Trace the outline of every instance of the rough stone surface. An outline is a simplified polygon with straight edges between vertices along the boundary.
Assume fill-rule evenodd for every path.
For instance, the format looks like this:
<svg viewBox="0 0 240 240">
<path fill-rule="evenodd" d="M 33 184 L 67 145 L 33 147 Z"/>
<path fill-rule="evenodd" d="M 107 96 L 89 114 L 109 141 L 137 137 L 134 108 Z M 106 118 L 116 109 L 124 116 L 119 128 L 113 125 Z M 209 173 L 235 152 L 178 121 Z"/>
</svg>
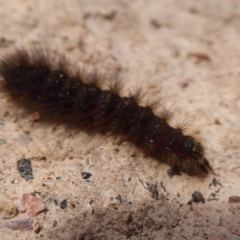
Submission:
<svg viewBox="0 0 240 240">
<path fill-rule="evenodd" d="M 11 202 L 20 207 L 23 193 L 33 193 L 45 202 L 48 211 L 34 217 L 42 228 L 40 232 L 28 231 L 14 231 L 6 227 L 0 228 L 0 233 L 6 240 L 21 239 L 107 239 L 151 240 L 166 239 L 178 240 L 191 239 L 195 240 L 220 239 L 239 240 L 239 220 L 240 208 L 239 203 L 228 202 L 230 196 L 239 196 L 240 170 L 240 96 L 239 86 L 240 76 L 240 4 L 239 0 L 160 0 L 139 0 L 135 1 L 123 0 L 43 0 L 39 1 L 25 0 L 0 0 L 0 58 L 14 46 L 29 43 L 36 45 L 46 45 L 66 54 L 73 61 L 82 66 L 99 69 L 111 79 L 117 77 L 123 79 L 123 96 L 135 91 L 140 85 L 143 92 L 142 105 L 159 98 L 159 107 L 156 112 L 164 106 L 174 112 L 171 124 L 175 125 L 183 120 L 192 121 L 187 131 L 197 136 L 205 146 L 207 156 L 217 175 L 210 175 L 203 179 L 191 177 L 184 174 L 168 174 L 169 167 L 143 155 L 131 145 L 108 136 L 89 135 L 73 127 L 44 120 L 45 116 L 33 116 L 37 112 L 41 113 L 41 109 L 28 109 L 13 103 L 6 92 L 0 91 L 0 185 L 1 201 Z M 21 177 L 16 167 L 16 161 L 23 158 L 31 159 L 34 172 L 34 179 L 27 181 Z M 203 195 L 205 202 L 187 204 L 195 191 Z M 75 203 L 75 208 L 68 207 L 63 209 L 52 200 L 59 203 L 64 199 Z M 26 218 L 27 214 L 23 212 L 14 217 L 16 221 Z M 88 179 L 82 179 L 81 172 L 88 172 L 93 175 Z M 53 224 L 54 219 L 58 225 Z"/>
</svg>

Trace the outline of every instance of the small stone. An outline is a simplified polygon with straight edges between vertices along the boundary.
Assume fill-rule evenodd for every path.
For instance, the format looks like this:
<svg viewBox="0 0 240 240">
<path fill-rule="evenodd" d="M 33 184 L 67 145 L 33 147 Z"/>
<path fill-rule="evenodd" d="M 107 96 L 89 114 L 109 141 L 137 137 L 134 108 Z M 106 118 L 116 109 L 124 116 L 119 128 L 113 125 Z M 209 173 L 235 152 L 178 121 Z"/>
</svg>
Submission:
<svg viewBox="0 0 240 240">
<path fill-rule="evenodd" d="M 31 162 L 31 160 L 29 159 L 24 158 L 17 161 L 17 168 L 23 178 L 28 181 L 29 180 L 34 178 L 33 175 L 32 167 Z"/>
<path fill-rule="evenodd" d="M 191 205 L 194 201 L 194 203 L 201 203 L 199 202 L 205 203 L 205 199 L 202 194 L 201 192 L 195 191 L 194 192 L 192 195 L 192 200 L 191 200 L 187 203 Z"/>
<path fill-rule="evenodd" d="M 75 208 L 75 203 L 71 201 L 69 203 L 70 208 L 73 208 L 71 209 Z"/>
<path fill-rule="evenodd" d="M 125 223 L 129 223 L 132 222 L 133 219 L 132 218 L 131 212 L 126 212 L 124 213 L 123 214 L 123 219 Z"/>
<path fill-rule="evenodd" d="M 195 191 L 192 195 L 193 202 L 198 203 L 200 202 L 205 203 L 205 199 L 202 194 L 203 193 Z"/>
<path fill-rule="evenodd" d="M 81 174 L 83 179 L 88 179 L 93 175 L 91 173 L 87 172 L 82 172 Z"/>
<path fill-rule="evenodd" d="M 5 227 L 10 229 L 13 230 L 18 230 L 22 231 L 23 230 L 27 230 L 29 231 L 33 229 L 32 222 L 32 220 L 30 219 L 22 219 L 20 220 L 16 220 L 8 222 L 2 221 L 4 222 L 0 222 L 0 229 Z"/>
<path fill-rule="evenodd" d="M 31 159 L 38 161 L 46 161 L 47 159 L 48 158 L 44 155 L 37 155 L 39 156 L 35 156 Z"/>
<path fill-rule="evenodd" d="M 193 53 L 189 53 L 188 56 L 188 57 L 195 58 L 197 63 L 205 61 L 208 62 L 212 61 L 211 60 L 210 56 L 208 54 L 199 52 L 191 52 Z"/>
<path fill-rule="evenodd" d="M 39 222 L 36 222 L 33 227 L 35 232 L 35 233 L 39 233 L 41 229 L 41 226 Z"/>
<path fill-rule="evenodd" d="M 210 188 L 212 185 L 215 187 L 219 185 L 219 186 L 223 186 L 222 185 L 219 180 L 218 180 L 214 177 L 212 180 L 212 181 L 209 185 Z"/>
<path fill-rule="evenodd" d="M 61 201 L 59 205 L 61 209 L 65 209 L 68 205 L 68 201 L 67 200 L 63 200 L 62 203 Z"/>
<path fill-rule="evenodd" d="M 18 180 L 16 179 L 14 179 L 10 182 L 13 184 L 17 184 L 18 182 Z"/>
<path fill-rule="evenodd" d="M 240 197 L 238 196 L 233 196 L 229 197 L 229 198 L 228 202 L 231 203 L 240 203 Z"/>
<path fill-rule="evenodd" d="M 13 204 L 9 202 L 1 201 L 0 202 L 0 219 L 9 219 L 14 217 L 18 214 L 18 210 L 16 206 Z"/>
<path fill-rule="evenodd" d="M 214 124 L 217 125 L 222 125 L 221 121 L 217 118 L 214 119 Z"/>
<path fill-rule="evenodd" d="M 119 193 L 116 197 L 116 200 L 119 200 L 120 203 L 122 203 L 122 198 L 120 194 Z"/>
<path fill-rule="evenodd" d="M 29 194 L 23 194 L 21 202 L 22 208 L 27 211 L 27 213 L 29 217 L 33 217 L 37 215 L 39 213 L 46 210 L 46 206 L 42 200 L 38 198 L 33 195 Z"/>
<path fill-rule="evenodd" d="M 52 226 L 54 229 L 57 225 L 57 222 L 58 221 L 54 220 L 52 222 Z"/>
<path fill-rule="evenodd" d="M 158 200 L 159 193 L 158 189 L 157 184 L 148 184 L 148 189 L 151 194 L 153 199 Z"/>
<path fill-rule="evenodd" d="M 59 204 L 57 199 L 53 199 L 54 204 L 57 206 L 59 205 L 57 204 Z"/>
</svg>

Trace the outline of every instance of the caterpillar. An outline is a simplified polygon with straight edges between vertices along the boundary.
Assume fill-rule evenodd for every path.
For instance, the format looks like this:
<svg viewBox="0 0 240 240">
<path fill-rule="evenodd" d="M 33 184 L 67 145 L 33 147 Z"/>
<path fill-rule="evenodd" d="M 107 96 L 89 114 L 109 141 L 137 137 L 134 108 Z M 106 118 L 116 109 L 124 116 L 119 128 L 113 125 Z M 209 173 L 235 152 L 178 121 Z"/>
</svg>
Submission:
<svg viewBox="0 0 240 240">
<path fill-rule="evenodd" d="M 155 115 L 151 106 L 140 106 L 138 98 L 138 94 L 127 96 L 120 96 L 119 91 L 118 84 L 105 90 L 99 85 L 103 81 L 103 77 L 96 73 L 90 73 L 72 63 L 63 55 L 57 52 L 42 48 L 33 47 L 31 48 L 15 48 L 12 52 L 5 55 L 0 61 L 0 75 L 4 80 L 5 89 L 15 96 L 21 96 L 31 102 L 35 102 L 47 109 L 51 109 L 51 113 L 64 118 L 68 118 L 85 130 L 97 132 L 102 134 L 109 133 L 122 138 L 131 142 L 140 149 L 148 156 L 170 165 L 174 171 L 179 170 L 190 175 L 197 175 L 201 173 L 207 174 L 213 170 L 205 156 L 203 145 L 192 136 L 184 134 L 180 128 L 175 128 L 169 125 L 166 118 Z"/>
</svg>

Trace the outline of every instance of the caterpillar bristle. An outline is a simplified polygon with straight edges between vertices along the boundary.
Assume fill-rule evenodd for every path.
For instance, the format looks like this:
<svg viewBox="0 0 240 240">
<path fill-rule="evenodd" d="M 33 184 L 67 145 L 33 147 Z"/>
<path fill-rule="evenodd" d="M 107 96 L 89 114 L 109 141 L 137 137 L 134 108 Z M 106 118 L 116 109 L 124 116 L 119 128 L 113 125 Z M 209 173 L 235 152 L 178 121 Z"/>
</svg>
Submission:
<svg viewBox="0 0 240 240">
<path fill-rule="evenodd" d="M 185 118 L 187 119 L 181 120 L 183 121 L 178 121 L 175 125 L 176 130 L 177 130 L 183 134 L 186 134 L 188 129 L 189 129 L 189 128 L 191 124 L 192 120 Z"/>
<path fill-rule="evenodd" d="M 158 114 L 159 116 L 167 122 L 168 122 L 173 118 L 174 114 L 175 113 L 169 110 L 170 109 L 163 108 Z"/>
<path fill-rule="evenodd" d="M 134 99 L 135 102 L 139 104 L 143 98 L 144 93 L 143 92 L 142 87 L 138 86 L 137 86 L 135 90 L 133 91 L 129 89 L 129 92 L 128 97 Z"/>
<path fill-rule="evenodd" d="M 205 156 L 202 144 L 195 138 L 189 135 L 184 134 L 185 123 L 178 125 L 176 129 L 170 126 L 168 122 L 172 115 L 173 111 L 163 110 L 158 117 L 153 113 L 158 100 L 142 107 L 140 103 L 143 98 L 143 93 L 142 89 L 138 88 L 133 95 L 131 90 L 129 96 L 122 96 L 119 92 L 122 88 L 122 83 L 117 79 L 110 82 L 107 89 L 102 88 L 104 80 L 102 75 L 95 71 L 89 72 L 72 63 L 64 56 L 55 51 L 42 48 L 18 48 L 4 57 L 0 62 L 0 75 L 5 81 L 6 88 L 10 93 L 25 97 L 31 102 L 35 102 L 43 106 L 42 108 L 49 109 L 52 115 L 56 114 L 57 118 L 61 120 L 71 119 L 74 124 L 79 126 L 90 133 L 94 133 L 109 134 L 117 136 L 123 136 L 122 139 L 126 139 L 134 144 L 148 156 L 150 156 L 173 167 L 176 166 L 189 175 L 197 175 L 198 170 L 207 174 L 212 168 Z"/>
<path fill-rule="evenodd" d="M 108 89 L 116 94 L 119 94 L 122 90 L 123 88 L 122 83 L 118 78 L 117 76 L 116 78 L 111 81 L 108 81 L 107 84 Z"/>
<path fill-rule="evenodd" d="M 150 107 L 153 111 L 153 112 L 157 112 L 158 107 L 161 105 L 161 99 L 159 96 L 154 98 L 153 97 L 147 100 L 147 102 L 146 106 Z"/>
</svg>

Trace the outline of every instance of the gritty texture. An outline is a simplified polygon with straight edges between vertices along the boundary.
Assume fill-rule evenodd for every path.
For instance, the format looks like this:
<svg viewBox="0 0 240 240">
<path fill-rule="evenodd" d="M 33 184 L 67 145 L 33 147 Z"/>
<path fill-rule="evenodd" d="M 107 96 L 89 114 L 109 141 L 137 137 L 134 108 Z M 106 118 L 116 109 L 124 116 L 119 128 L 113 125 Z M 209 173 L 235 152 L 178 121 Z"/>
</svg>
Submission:
<svg viewBox="0 0 240 240">
<path fill-rule="evenodd" d="M 229 200 L 240 196 L 239 188 L 240 174 L 240 96 L 239 85 L 240 47 L 239 43 L 240 37 L 239 24 L 240 4 L 238 0 L 207 0 L 195 1 L 191 0 L 133 1 L 101 0 L 96 1 L 70 0 L 34 1 L 0 0 L 0 57 L 15 45 L 29 43 L 38 45 L 47 44 L 67 54 L 74 61 L 83 66 L 90 66 L 106 73 L 109 77 L 116 76 L 124 80 L 124 92 L 141 87 L 143 104 L 158 96 L 164 100 L 165 107 L 173 110 L 172 125 L 177 124 L 185 119 L 191 119 L 193 124 L 187 129 L 201 139 L 206 149 L 206 155 L 217 175 L 209 175 L 204 179 L 190 177 L 184 174 L 169 177 L 167 172 L 169 167 L 143 155 L 132 146 L 113 137 L 92 136 L 62 124 L 44 122 L 39 111 L 29 111 L 14 104 L 5 92 L 0 92 L 0 201 L 10 202 L 20 209 L 22 194 L 33 194 L 46 204 L 48 211 L 41 213 L 29 220 L 26 212 L 22 211 L 15 217 L 1 222 L 0 233 L 7 239 L 181 239 L 240 239 L 240 203 Z M 34 179 L 27 181 L 18 173 L 16 161 L 23 158 L 31 159 Z M 195 191 L 204 201 L 194 202 L 192 196 Z M 90 173 L 91 177 L 83 179 L 82 172 Z"/>
</svg>

